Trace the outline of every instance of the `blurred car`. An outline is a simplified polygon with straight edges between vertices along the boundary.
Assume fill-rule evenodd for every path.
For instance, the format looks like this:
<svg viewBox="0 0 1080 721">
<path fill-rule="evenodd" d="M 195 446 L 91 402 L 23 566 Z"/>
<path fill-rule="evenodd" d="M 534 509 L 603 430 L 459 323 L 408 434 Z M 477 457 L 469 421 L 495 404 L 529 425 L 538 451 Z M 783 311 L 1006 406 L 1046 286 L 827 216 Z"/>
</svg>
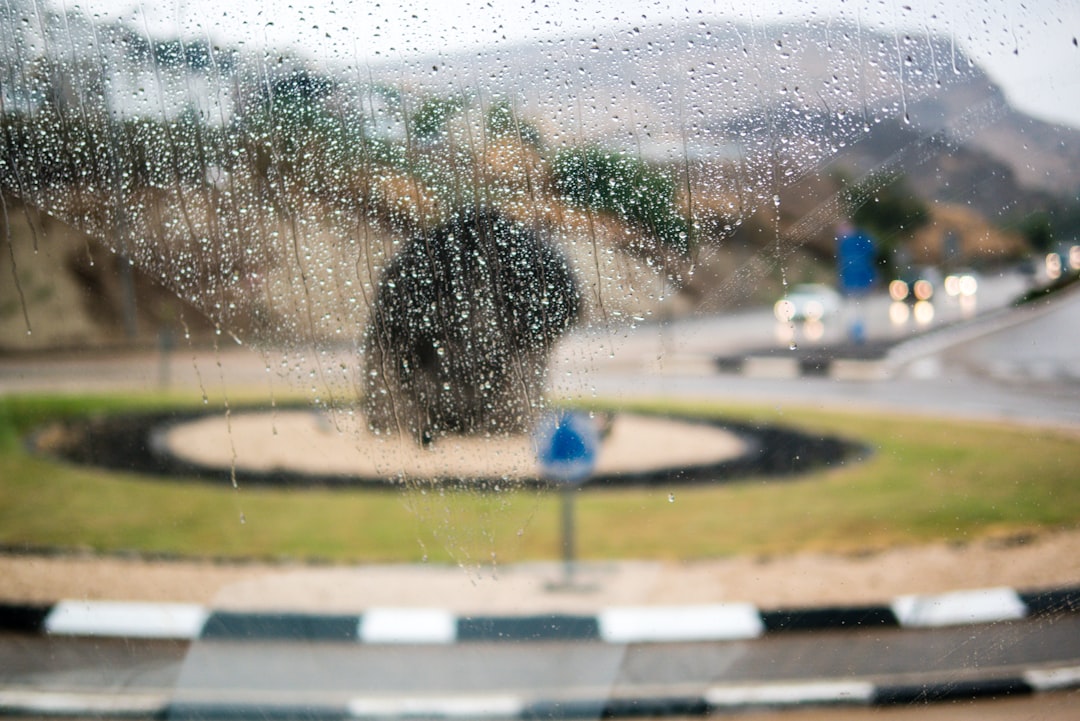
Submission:
<svg viewBox="0 0 1080 721">
<path fill-rule="evenodd" d="M 890 282 L 888 288 L 891 299 L 896 302 L 905 301 L 913 303 L 931 300 L 944 281 L 941 274 L 935 267 L 929 267 L 913 268 Z"/>
<path fill-rule="evenodd" d="M 780 322 L 820 320 L 839 313 L 841 306 L 841 298 L 838 292 L 828 285 L 815 283 L 796 285 L 782 298 L 774 304 L 774 315 Z"/>
<path fill-rule="evenodd" d="M 1067 248 L 1063 245 L 1047 254 L 1045 260 L 1045 273 L 1047 280 L 1056 281 L 1068 272 L 1080 270 L 1080 245 L 1074 244 Z"/>
<path fill-rule="evenodd" d="M 976 294 L 978 287 L 978 280 L 975 271 L 968 269 L 960 269 L 946 276 L 943 283 L 943 286 L 947 294 L 951 297 L 970 297 Z"/>
</svg>

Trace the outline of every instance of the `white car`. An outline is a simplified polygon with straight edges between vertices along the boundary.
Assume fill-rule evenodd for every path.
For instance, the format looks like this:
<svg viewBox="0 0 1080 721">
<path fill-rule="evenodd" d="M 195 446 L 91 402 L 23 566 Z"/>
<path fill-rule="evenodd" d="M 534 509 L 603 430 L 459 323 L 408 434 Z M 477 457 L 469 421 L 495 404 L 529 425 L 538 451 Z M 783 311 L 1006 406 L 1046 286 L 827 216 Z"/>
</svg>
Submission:
<svg viewBox="0 0 1080 721">
<path fill-rule="evenodd" d="M 947 294 L 951 297 L 970 297 L 976 295 L 978 287 L 978 279 L 976 274 L 973 270 L 967 269 L 963 269 L 946 276 L 943 282 L 943 286 Z"/>
<path fill-rule="evenodd" d="M 773 310 L 776 317 L 780 322 L 801 321 L 811 321 L 820 320 L 839 313 L 841 308 L 841 298 L 838 292 L 826 284 L 800 284 L 795 286 L 782 298 L 775 303 Z"/>
</svg>

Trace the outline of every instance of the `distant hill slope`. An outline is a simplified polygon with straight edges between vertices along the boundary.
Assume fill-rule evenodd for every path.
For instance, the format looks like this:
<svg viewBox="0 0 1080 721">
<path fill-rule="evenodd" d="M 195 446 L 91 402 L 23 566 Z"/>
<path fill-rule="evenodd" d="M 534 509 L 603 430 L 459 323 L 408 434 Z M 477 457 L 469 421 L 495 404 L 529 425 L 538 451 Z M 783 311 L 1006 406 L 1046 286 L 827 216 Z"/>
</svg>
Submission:
<svg viewBox="0 0 1080 721">
<path fill-rule="evenodd" d="M 844 214 L 839 174 L 855 181 L 882 170 L 907 176 L 907 185 L 931 204 L 934 219 L 917 244 L 932 251 L 950 234 L 961 234 L 964 247 L 1011 257 L 1024 242 L 993 227 L 1057 198 L 1076 199 L 1080 186 L 1080 132 L 1038 121 L 1012 109 L 998 87 L 949 40 L 924 34 L 901 35 L 824 21 L 795 26 L 690 23 L 612 30 L 591 37 L 543 41 L 372 67 L 369 79 L 413 100 L 464 96 L 471 113 L 502 97 L 539 132 L 535 143 L 513 133 L 508 141 L 444 143 L 447 153 L 467 148 L 483 158 L 472 181 L 511 196 L 504 209 L 557 229 L 601 319 L 670 314 L 690 309 L 718 310 L 775 299 L 783 280 L 830 279 L 835 227 Z M 406 230 L 383 219 L 425 205 L 422 188 L 453 185 L 448 166 L 431 162 L 428 177 L 418 178 L 417 165 L 401 161 L 375 179 L 348 165 L 372 196 L 380 221 L 363 222 L 318 197 L 285 218 L 271 208 L 261 215 L 264 227 L 220 224 L 211 200 L 227 194 L 197 178 L 187 190 L 204 205 L 174 199 L 170 167 L 160 190 L 135 189 L 162 198 L 141 206 L 143 254 L 127 269 L 104 249 L 112 237 L 104 224 L 91 239 L 62 224 L 66 187 L 40 206 L 53 217 L 28 222 L 21 205 L 9 200 L 14 252 L 0 246 L 0 350 L 127 342 L 133 319 L 142 343 L 183 316 L 193 332 L 213 332 L 196 307 L 226 328 L 276 341 L 281 338 L 335 338 L 364 327 L 363 293 L 375 284 L 384 255 L 365 265 L 356 259 L 378 245 L 387 258 Z M 675 206 L 699 223 L 702 252 L 690 262 L 641 254 L 643 230 L 610 214 L 576 207 L 556 192 L 549 165 L 559 148 L 594 144 L 645 158 L 679 175 Z M 274 249 L 234 281 L 225 258 L 267 248 Z M 34 222 L 46 229 L 40 254 L 31 249 Z M 228 187 L 245 188 L 240 170 L 258 175 L 255 165 L 233 172 Z M 76 207 L 66 215 L 73 227 L 92 214 Z M 407 150 L 420 157 L 437 148 L 420 140 Z M 262 205 L 222 204 L 247 214 Z M 24 309 L 35 332 L 28 337 Z"/>
<path fill-rule="evenodd" d="M 413 91 L 450 95 L 474 91 L 513 98 L 539 125 L 545 137 L 558 144 L 598 143 L 658 160 L 720 162 L 741 158 L 750 168 L 766 166 L 779 156 L 799 172 L 838 164 L 868 170 L 921 139 L 938 134 L 949 142 L 934 152 L 963 156 L 956 165 L 915 152 L 902 161 L 907 171 L 925 178 L 940 170 L 940 183 L 920 186 L 930 199 L 979 203 L 980 210 L 1002 212 L 1002 197 L 1034 203 L 1041 193 L 1070 197 L 1080 190 L 1080 131 L 1043 122 L 1013 110 L 997 85 L 950 39 L 921 33 L 899 34 L 821 20 L 793 26 L 692 22 L 655 27 L 626 27 L 586 37 L 505 45 L 480 53 L 447 54 L 406 64 L 373 69 L 375 76 L 393 85 L 404 83 Z M 961 199 L 963 180 L 989 176 L 999 187 Z"/>
</svg>

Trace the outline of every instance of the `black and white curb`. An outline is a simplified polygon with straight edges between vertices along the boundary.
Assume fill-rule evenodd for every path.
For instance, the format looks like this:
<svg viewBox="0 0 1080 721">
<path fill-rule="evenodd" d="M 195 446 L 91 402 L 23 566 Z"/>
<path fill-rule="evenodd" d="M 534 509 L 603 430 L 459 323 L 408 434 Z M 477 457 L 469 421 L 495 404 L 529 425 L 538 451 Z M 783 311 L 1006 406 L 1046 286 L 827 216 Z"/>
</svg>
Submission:
<svg viewBox="0 0 1080 721">
<path fill-rule="evenodd" d="M 610 607 L 593 614 L 483 615 L 458 615 L 438 608 L 375 608 L 351 615 L 219 611 L 195 604 L 65 600 L 49 605 L 0 604 L 0 629 L 50 635 L 155 639 L 274 640 L 338 641 L 371 644 L 449 644 L 475 642 L 590 641 L 618 644 L 748 640 L 775 633 L 874 628 L 929 628 L 1007 621 L 1080 611 L 1080 587 L 1028 592 L 1002 587 L 939 594 L 898 596 L 888 605 L 845 606 L 762 610 L 747 602 L 703 605 Z"/>
<path fill-rule="evenodd" d="M 294 706 L 242 701 L 175 700 L 161 694 L 60 693 L 34 690 L 0 690 L 0 715 L 174 719 L 180 721 L 203 719 L 295 719 L 336 721 L 387 719 L 558 719 L 660 716 L 700 716 L 716 713 L 814 706 L 853 706 L 878 707 L 1009 696 L 1013 697 L 1080 688 L 1080 667 L 1031 668 L 1012 676 L 989 676 L 984 679 L 903 684 L 875 683 L 852 678 L 760 684 L 716 684 L 699 695 L 620 696 L 607 698 L 532 698 L 511 694 L 384 696 L 357 696 L 337 705 L 313 705 Z"/>
</svg>

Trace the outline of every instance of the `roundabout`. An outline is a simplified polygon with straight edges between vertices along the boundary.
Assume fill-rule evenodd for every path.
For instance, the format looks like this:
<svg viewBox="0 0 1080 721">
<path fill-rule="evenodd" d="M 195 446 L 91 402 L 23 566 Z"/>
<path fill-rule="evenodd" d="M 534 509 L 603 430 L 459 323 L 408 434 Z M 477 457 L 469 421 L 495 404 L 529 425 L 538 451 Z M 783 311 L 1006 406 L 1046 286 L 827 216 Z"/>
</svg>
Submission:
<svg viewBox="0 0 1080 721">
<path fill-rule="evenodd" d="M 249 484 L 292 487 L 391 488 L 408 482 L 497 490 L 502 486 L 548 486 L 538 467 L 536 450 L 531 435 L 447 436 L 423 447 L 410 438 L 371 432 L 362 414 L 352 409 L 333 410 L 293 407 L 235 409 L 229 413 L 156 413 L 60 422 L 40 430 L 29 442 L 34 451 L 73 462 L 172 477 L 193 477 L 207 482 L 224 478 Z M 592 487 L 733 482 L 755 476 L 792 478 L 811 469 L 864 455 L 862 446 L 836 437 L 811 435 L 795 429 L 724 420 L 630 412 L 592 414 L 601 440 L 595 472 L 583 485 Z"/>
</svg>

